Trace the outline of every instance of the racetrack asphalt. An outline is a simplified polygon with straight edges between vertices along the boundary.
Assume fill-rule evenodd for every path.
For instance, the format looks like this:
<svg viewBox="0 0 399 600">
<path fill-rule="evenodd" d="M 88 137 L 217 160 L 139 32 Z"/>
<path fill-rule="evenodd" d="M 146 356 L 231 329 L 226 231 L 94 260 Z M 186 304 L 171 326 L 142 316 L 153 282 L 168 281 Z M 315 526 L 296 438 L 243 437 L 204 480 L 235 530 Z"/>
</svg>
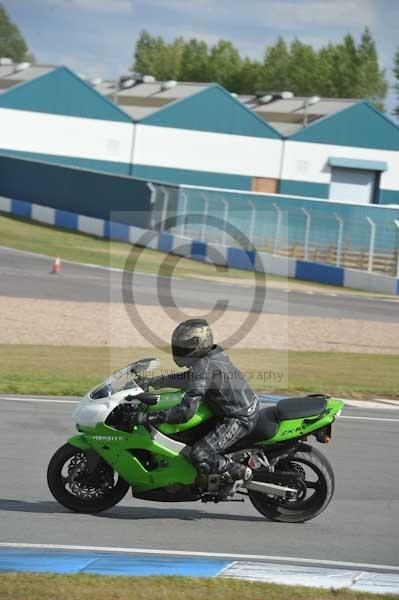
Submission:
<svg viewBox="0 0 399 600">
<path fill-rule="evenodd" d="M 336 491 L 332 502 L 322 515 L 304 524 L 285 524 L 268 522 L 259 515 L 249 502 L 212 504 L 191 503 L 167 504 L 144 502 L 127 495 L 121 504 L 106 512 L 93 516 L 75 514 L 58 505 L 51 496 L 46 483 L 46 469 L 52 454 L 75 430 L 70 416 L 74 406 L 71 400 L 39 402 L 17 401 L 0 398 L 2 449 L 0 459 L 1 498 L 0 503 L 0 541 L 11 543 L 63 544 L 213 552 L 299 557 L 323 560 L 351 561 L 375 564 L 399 565 L 399 501 L 398 496 L 399 464 L 397 460 L 399 445 L 399 410 L 345 409 L 333 427 L 333 439 L 327 447 L 312 441 L 320 451 L 325 452 L 335 471 Z"/>
<path fill-rule="evenodd" d="M 121 290 L 121 272 L 100 267 L 93 267 L 71 263 L 63 262 L 61 275 L 50 275 L 53 258 L 22 252 L 2 247 L 0 251 L 0 295 L 14 297 L 71 300 L 86 302 L 97 302 L 122 301 Z M 288 293 L 282 289 L 268 288 L 266 283 L 266 298 L 264 304 L 257 311 L 274 314 L 287 314 L 300 316 L 360 319 L 372 321 L 399 322 L 399 301 L 367 296 L 331 293 L 308 292 L 292 291 Z M 137 304 L 170 306 L 175 302 L 179 307 L 212 309 L 217 302 L 224 299 L 228 302 L 228 310 L 251 311 L 255 290 L 251 287 L 194 279 L 173 278 L 170 291 L 169 287 L 170 279 L 149 274 L 137 273 L 133 277 L 134 299 Z"/>
</svg>

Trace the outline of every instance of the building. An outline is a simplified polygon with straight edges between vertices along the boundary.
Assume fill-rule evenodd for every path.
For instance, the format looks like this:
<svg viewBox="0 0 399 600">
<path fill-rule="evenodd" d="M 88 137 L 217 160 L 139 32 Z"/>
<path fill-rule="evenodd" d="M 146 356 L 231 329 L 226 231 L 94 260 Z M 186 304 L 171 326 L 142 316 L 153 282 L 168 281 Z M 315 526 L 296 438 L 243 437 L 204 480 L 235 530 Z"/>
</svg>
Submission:
<svg viewBox="0 0 399 600">
<path fill-rule="evenodd" d="M 203 86 L 179 85 L 176 90 L 160 89 L 160 84 L 144 83 L 135 87 L 122 97 L 127 104 L 118 106 L 65 67 L 59 67 L 24 83 L 10 88 L 0 94 L 0 151 L 9 155 L 162 181 L 242 189 L 256 189 L 260 186 L 273 186 L 269 191 L 275 191 L 281 167 L 282 141 L 281 135 L 217 84 Z"/>
<path fill-rule="evenodd" d="M 116 83 L 98 79 L 84 80 L 65 67 L 8 64 L 6 59 L 0 59 L 0 152 L 4 154 L 105 172 L 165 182 L 289 195 L 362 204 L 399 204 L 399 127 L 367 102 L 347 99 L 298 98 L 287 92 L 272 92 L 249 96 L 235 97 L 217 84 L 158 82 L 148 76 L 138 80 L 128 75 Z"/>
</svg>

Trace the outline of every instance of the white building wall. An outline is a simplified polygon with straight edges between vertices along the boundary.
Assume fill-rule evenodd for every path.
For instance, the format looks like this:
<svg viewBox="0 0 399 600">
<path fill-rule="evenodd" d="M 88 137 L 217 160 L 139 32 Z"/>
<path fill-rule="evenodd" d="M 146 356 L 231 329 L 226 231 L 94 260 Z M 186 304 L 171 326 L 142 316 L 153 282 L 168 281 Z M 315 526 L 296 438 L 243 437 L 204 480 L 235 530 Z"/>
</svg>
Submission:
<svg viewBox="0 0 399 600">
<path fill-rule="evenodd" d="M 387 162 L 388 170 L 381 174 L 380 188 L 387 190 L 399 190 L 399 152 L 386 150 L 352 147 L 341 146 L 294 141 L 286 141 L 282 169 L 282 180 L 289 180 L 329 184 L 331 179 L 331 168 L 328 163 L 329 157 L 335 157 Z"/>
<path fill-rule="evenodd" d="M 182 169 L 258 177 L 279 178 L 283 143 L 281 140 L 215 133 L 145 125 L 137 125 L 134 155 L 135 164 L 177 169 Z"/>
<path fill-rule="evenodd" d="M 130 164 L 131 159 L 134 124 L 128 123 L 57 115 L 42 113 L 0 108 L 0 148 L 24 152 L 31 152 L 59 156 L 65 156 Z"/>
</svg>

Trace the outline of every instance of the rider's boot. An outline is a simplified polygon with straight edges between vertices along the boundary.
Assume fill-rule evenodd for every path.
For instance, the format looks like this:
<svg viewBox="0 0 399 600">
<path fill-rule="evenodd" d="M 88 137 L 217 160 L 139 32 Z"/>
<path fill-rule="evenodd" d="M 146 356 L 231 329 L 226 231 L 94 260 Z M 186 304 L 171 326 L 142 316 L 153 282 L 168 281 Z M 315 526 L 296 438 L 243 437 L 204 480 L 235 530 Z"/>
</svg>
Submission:
<svg viewBox="0 0 399 600">
<path fill-rule="evenodd" d="M 223 491 L 223 496 L 227 498 L 228 497 L 234 494 L 234 492 L 247 483 L 252 479 L 253 474 L 251 468 L 245 465 L 229 460 L 225 466 L 225 470 L 222 476 L 225 484 Z"/>
</svg>

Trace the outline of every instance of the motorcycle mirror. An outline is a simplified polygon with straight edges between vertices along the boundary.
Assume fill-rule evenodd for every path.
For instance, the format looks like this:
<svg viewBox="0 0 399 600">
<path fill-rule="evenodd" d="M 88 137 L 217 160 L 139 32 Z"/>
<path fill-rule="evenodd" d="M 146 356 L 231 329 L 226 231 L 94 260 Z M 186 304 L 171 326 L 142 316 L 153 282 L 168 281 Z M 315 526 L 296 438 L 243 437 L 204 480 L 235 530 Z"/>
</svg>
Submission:
<svg viewBox="0 0 399 600">
<path fill-rule="evenodd" d="M 130 371 L 136 373 L 151 371 L 156 369 L 160 366 L 160 362 L 158 358 L 145 358 L 130 364 Z"/>
</svg>

